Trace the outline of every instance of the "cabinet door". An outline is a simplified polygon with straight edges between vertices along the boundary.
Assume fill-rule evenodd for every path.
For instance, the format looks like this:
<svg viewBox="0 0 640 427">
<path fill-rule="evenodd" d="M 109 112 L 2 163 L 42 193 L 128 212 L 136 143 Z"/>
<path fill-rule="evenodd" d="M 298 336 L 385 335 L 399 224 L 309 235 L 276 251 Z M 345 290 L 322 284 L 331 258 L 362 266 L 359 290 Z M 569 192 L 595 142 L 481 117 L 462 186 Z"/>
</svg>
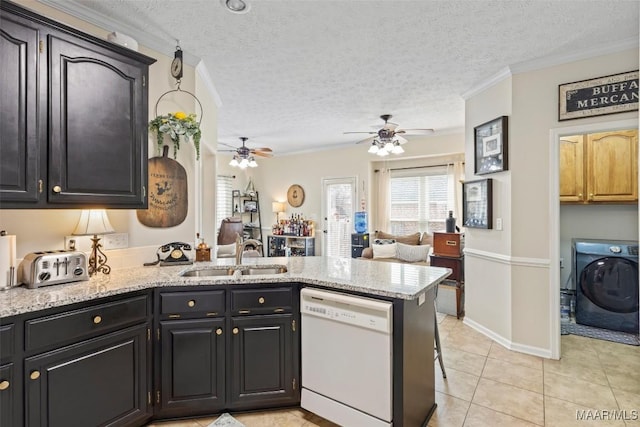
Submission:
<svg viewBox="0 0 640 427">
<path fill-rule="evenodd" d="M 147 68 L 125 57 L 63 34 L 54 33 L 48 36 L 50 109 L 49 114 L 49 179 L 47 192 L 49 203 L 75 203 L 107 205 L 111 207 L 146 207 L 147 163 L 147 89 L 145 84 Z"/>
<path fill-rule="evenodd" d="M 2 63 L 0 77 L 0 115 L 2 122 L 0 129 L 0 202 L 38 202 L 38 176 L 39 148 L 37 123 L 38 107 L 37 81 L 38 77 L 38 52 L 39 30 L 33 25 L 4 11 L 1 16 L 0 35 L 0 56 Z"/>
<path fill-rule="evenodd" d="M 215 319 L 204 319 L 169 321 L 160 322 L 161 337 L 160 354 L 161 385 L 160 394 L 160 407 L 156 414 L 179 416 L 195 415 L 201 413 L 214 413 L 223 408 L 225 401 L 225 348 L 224 317 Z"/>
<path fill-rule="evenodd" d="M 18 408 L 16 408 L 18 395 L 16 393 L 17 388 L 14 373 L 14 365 L 10 363 L 0 367 L 0 426 L 16 426 L 20 425 Z"/>
<path fill-rule="evenodd" d="M 559 159 L 560 169 L 560 184 L 559 193 L 561 202 L 585 202 L 585 181 L 584 168 L 585 164 L 584 153 L 584 143 L 585 135 L 569 136 L 561 137 L 560 142 L 560 155 Z"/>
<path fill-rule="evenodd" d="M 638 182 L 637 159 L 638 134 L 636 129 L 628 131 L 620 131 L 592 134 L 588 134 L 588 151 L 587 155 L 588 163 L 588 200 L 595 202 L 633 202 L 638 200 Z"/>
<path fill-rule="evenodd" d="M 24 361 L 25 401 L 26 426 L 71 427 L 98 426 L 108 424 L 112 426 L 131 425 L 149 417 L 148 357 L 147 324 L 129 328 L 107 335 L 28 358 Z"/>
<path fill-rule="evenodd" d="M 230 397 L 229 408 L 237 409 L 265 407 L 287 404 L 296 404 L 299 400 L 297 374 L 298 370 L 296 337 L 293 314 L 280 315 L 256 316 L 242 318 L 236 317 L 232 318 L 231 346 L 229 359 Z"/>
</svg>

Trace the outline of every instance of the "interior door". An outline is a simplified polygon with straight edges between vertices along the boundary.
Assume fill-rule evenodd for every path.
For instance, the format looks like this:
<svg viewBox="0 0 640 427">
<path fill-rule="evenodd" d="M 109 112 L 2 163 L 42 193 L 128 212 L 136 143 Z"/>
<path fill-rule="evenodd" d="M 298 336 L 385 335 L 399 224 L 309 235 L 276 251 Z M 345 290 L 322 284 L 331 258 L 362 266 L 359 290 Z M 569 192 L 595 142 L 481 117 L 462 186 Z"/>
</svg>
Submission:
<svg viewBox="0 0 640 427">
<path fill-rule="evenodd" d="M 327 256 L 350 258 L 351 254 L 350 244 L 351 238 L 351 234 L 355 231 L 352 223 L 356 206 L 356 187 L 357 177 L 346 177 L 344 178 L 323 179 L 323 219 L 324 225 L 323 254 Z"/>
</svg>

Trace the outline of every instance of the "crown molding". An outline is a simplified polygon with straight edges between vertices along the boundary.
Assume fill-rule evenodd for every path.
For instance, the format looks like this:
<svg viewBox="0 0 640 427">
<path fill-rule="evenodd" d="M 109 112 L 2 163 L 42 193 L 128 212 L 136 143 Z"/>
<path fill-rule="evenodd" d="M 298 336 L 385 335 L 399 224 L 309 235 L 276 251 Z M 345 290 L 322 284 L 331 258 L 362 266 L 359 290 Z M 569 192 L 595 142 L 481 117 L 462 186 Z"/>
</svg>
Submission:
<svg viewBox="0 0 640 427">
<path fill-rule="evenodd" d="M 57 0 L 37 0 L 38 2 L 60 11 L 110 32 L 114 31 L 121 32 L 136 39 L 138 43 L 169 57 L 173 57 L 177 41 L 168 34 L 166 39 L 152 36 L 147 33 L 136 28 L 122 23 L 106 15 L 97 12 L 80 3 L 75 0 L 55 1 Z M 200 62 L 200 58 L 183 50 L 183 59 L 186 64 L 195 67 Z"/>
<path fill-rule="evenodd" d="M 221 108 L 223 104 L 220 96 L 215 87 L 204 61 L 200 61 L 195 68 L 196 72 L 204 84 L 207 90 L 213 99 L 217 107 Z"/>
<path fill-rule="evenodd" d="M 512 72 L 509 66 L 504 68 L 488 78 L 473 86 L 469 89 L 460 95 L 465 101 L 483 91 L 493 86 L 503 80 L 512 76 Z"/>
<path fill-rule="evenodd" d="M 521 62 L 511 65 L 512 74 L 517 74 L 551 67 L 568 63 L 616 53 L 632 49 L 638 49 L 639 45 L 639 38 L 627 38 L 616 42 L 596 45 L 590 47 L 586 49 L 569 54 L 561 54 L 551 55 L 531 60 Z"/>
<path fill-rule="evenodd" d="M 513 64 L 504 68 L 488 78 L 476 84 L 460 95 L 465 101 L 483 91 L 505 79 L 513 75 L 537 70 L 605 55 L 621 52 L 626 50 L 637 49 L 640 45 L 638 38 L 627 38 L 617 42 L 597 45 L 586 49 L 569 54 L 562 54 L 552 55 Z"/>
</svg>

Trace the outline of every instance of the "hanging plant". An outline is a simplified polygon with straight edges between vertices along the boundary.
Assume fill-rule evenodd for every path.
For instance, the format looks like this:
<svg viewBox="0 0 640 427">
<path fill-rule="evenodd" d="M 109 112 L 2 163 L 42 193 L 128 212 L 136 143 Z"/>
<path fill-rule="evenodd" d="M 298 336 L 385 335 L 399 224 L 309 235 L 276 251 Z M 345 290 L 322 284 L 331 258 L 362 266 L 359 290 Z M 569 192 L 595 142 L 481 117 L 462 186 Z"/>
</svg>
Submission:
<svg viewBox="0 0 640 427">
<path fill-rule="evenodd" d="M 180 148 L 180 138 L 183 137 L 187 140 L 192 139 L 197 155 L 197 160 L 199 160 L 200 154 L 200 145 L 201 135 L 200 124 L 196 119 L 196 114 L 188 114 L 180 111 L 173 113 L 169 113 L 165 115 L 159 115 L 149 122 L 149 129 L 156 133 L 158 155 L 161 155 L 164 137 L 166 134 L 173 142 L 173 148 L 174 160 L 177 156 L 177 153 Z"/>
</svg>

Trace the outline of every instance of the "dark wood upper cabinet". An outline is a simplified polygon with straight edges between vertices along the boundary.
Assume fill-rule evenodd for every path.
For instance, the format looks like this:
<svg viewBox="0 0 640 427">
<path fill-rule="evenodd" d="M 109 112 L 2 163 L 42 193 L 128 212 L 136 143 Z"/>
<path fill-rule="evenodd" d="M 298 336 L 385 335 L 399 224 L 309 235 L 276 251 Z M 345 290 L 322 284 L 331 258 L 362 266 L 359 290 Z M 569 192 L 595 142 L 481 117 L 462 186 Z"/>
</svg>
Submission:
<svg viewBox="0 0 640 427">
<path fill-rule="evenodd" d="M 3 63 L 0 79 L 2 124 L 0 128 L 0 202 L 4 208 L 68 208 L 77 207 L 143 208 L 147 205 L 146 191 L 147 181 L 148 66 L 156 60 L 133 51 L 83 33 L 5 1 L 0 4 L 2 15 L 0 53 Z"/>
<path fill-rule="evenodd" d="M 2 62 L 0 77 L 0 201 L 10 200 L 34 203 L 38 201 L 39 147 L 37 121 L 38 103 L 38 51 L 39 29 L 30 22 L 2 11 L 0 15 L 0 55 Z"/>
</svg>

